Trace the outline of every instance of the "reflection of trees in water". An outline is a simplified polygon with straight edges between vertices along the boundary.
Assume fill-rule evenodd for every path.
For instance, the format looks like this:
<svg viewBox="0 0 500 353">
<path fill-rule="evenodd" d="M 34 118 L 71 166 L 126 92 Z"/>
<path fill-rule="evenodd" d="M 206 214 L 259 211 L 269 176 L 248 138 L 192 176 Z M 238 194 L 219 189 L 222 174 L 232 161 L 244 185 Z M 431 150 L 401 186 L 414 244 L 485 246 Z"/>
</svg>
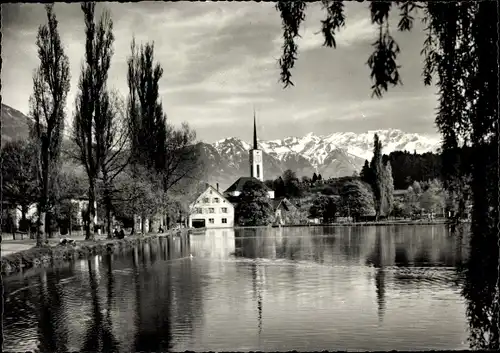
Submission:
<svg viewBox="0 0 500 353">
<path fill-rule="evenodd" d="M 57 284 L 61 278 L 57 269 L 48 279 L 47 271 L 43 270 L 40 274 L 40 278 L 39 295 L 40 301 L 38 305 L 39 313 L 38 328 L 39 340 L 39 348 L 41 351 L 60 352 L 64 352 L 68 350 L 68 334 L 67 323 L 65 319 L 63 310 L 64 306 L 63 300 L 63 296 Z"/>
<path fill-rule="evenodd" d="M 89 281 L 91 296 L 91 305 L 92 309 L 91 314 L 91 319 L 87 328 L 82 347 L 82 351 L 94 352 L 101 351 L 116 351 L 118 347 L 118 343 L 113 334 L 109 315 L 104 316 L 102 313 L 101 306 L 98 293 L 99 289 L 96 276 L 96 270 L 93 264 L 93 259 L 88 260 Z M 108 267 L 108 282 L 112 276 L 110 265 Z M 108 287 L 111 287 L 111 294 L 113 282 L 108 283 Z"/>
<path fill-rule="evenodd" d="M 171 291 L 170 286 L 161 285 L 166 281 L 161 281 L 160 286 L 151 293 L 147 285 L 151 283 L 153 279 L 150 272 L 146 273 L 138 267 L 142 257 L 144 260 L 145 254 L 138 251 L 134 251 L 133 256 L 133 268 L 136 303 L 136 323 L 137 328 L 134 343 L 134 351 L 158 351 L 164 349 L 170 349 L 173 347 L 170 320 L 171 314 L 170 310 L 171 306 Z M 166 278 L 170 278 L 170 267 L 166 266 L 162 274 Z M 161 298 L 161 300 L 155 300 L 151 301 L 151 295 L 155 298 Z"/>
<path fill-rule="evenodd" d="M 175 325 L 183 328 L 183 334 L 188 335 L 193 332 L 196 320 L 202 317 L 202 296 L 200 275 L 194 263 L 185 257 L 189 255 L 190 247 L 188 237 L 182 237 L 177 239 L 167 239 L 152 243 L 148 254 L 135 251 L 133 264 L 136 302 L 136 323 L 137 327 L 134 344 L 134 351 L 150 351 L 171 350 L 174 346 L 172 329 Z M 155 252 L 153 259 L 165 258 L 168 260 L 179 259 L 174 262 L 164 262 L 160 261 L 152 262 L 148 269 L 140 268 L 141 257 L 151 256 Z M 163 257 L 157 253 L 168 253 Z"/>
<path fill-rule="evenodd" d="M 408 257 L 408 253 L 407 248 L 401 245 L 396 245 L 395 254 L 395 260 L 396 266 L 406 267 L 408 266 L 410 262 Z"/>
<path fill-rule="evenodd" d="M 378 313 L 379 321 L 383 321 L 383 316 L 385 312 L 385 308 L 386 304 L 385 299 L 386 286 L 385 279 L 385 272 L 384 267 L 387 259 L 385 257 L 385 245 L 382 239 L 382 231 L 381 227 L 376 227 L 375 245 L 371 254 L 367 258 L 367 263 L 373 265 L 376 269 L 375 281 L 378 307 Z M 384 234 L 385 237 L 390 239 L 387 234 Z"/>
<path fill-rule="evenodd" d="M 469 323 L 469 330 L 470 334 L 469 339 L 471 348 L 476 349 L 499 349 L 500 322 L 499 321 L 499 299 L 496 295 L 498 292 L 498 282 L 499 250 L 497 242 L 499 238 L 493 237 L 494 229 L 485 229 L 480 233 L 481 224 L 473 225 L 473 233 L 470 243 L 470 252 L 468 260 L 463 273 L 465 278 L 465 282 L 462 293 L 466 301 L 466 312 Z"/>
<path fill-rule="evenodd" d="M 325 237 L 313 236 L 311 240 L 312 244 L 312 252 L 313 260 L 318 263 L 323 264 L 324 262 L 325 242 Z"/>
<path fill-rule="evenodd" d="M 376 289 L 378 308 L 378 317 L 380 322 L 383 321 L 383 317 L 385 313 L 386 303 L 385 299 L 386 285 L 385 280 L 386 274 L 384 269 L 380 267 L 377 271 L 375 279 L 376 283 Z"/>
<path fill-rule="evenodd" d="M 270 242 L 276 242 L 276 239 L 273 239 L 267 234 L 265 229 L 257 228 L 252 228 L 250 229 L 239 229 L 235 231 L 235 254 L 236 256 L 254 259 L 259 258 L 267 258 L 274 257 L 274 251 L 276 251 L 276 256 L 279 257 L 280 251 L 279 247 L 270 246 Z M 282 240 L 285 241 L 286 237 Z"/>
<path fill-rule="evenodd" d="M 375 245 L 372 251 L 368 256 L 366 260 L 367 264 L 375 266 L 375 292 L 377 293 L 378 315 L 379 321 L 382 321 L 384 317 L 386 303 L 385 300 L 385 280 L 386 275 L 384 267 L 391 264 L 388 251 L 391 247 L 392 244 L 387 244 L 387 242 L 392 243 L 394 238 L 386 231 L 384 235 L 381 227 L 376 227 L 375 232 Z"/>
<path fill-rule="evenodd" d="M 237 229 L 235 236 L 235 255 L 241 257 L 249 258 L 254 259 L 258 257 L 257 248 L 256 229 Z"/>
</svg>

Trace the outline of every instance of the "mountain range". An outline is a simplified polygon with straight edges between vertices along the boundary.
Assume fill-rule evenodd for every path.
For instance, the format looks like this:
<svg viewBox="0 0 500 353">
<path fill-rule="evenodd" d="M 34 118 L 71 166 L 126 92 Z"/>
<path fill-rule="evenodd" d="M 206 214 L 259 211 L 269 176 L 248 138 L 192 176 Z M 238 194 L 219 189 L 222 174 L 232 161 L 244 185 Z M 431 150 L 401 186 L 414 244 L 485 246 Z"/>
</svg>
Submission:
<svg viewBox="0 0 500 353">
<path fill-rule="evenodd" d="M 349 176 L 355 172 L 359 172 L 365 160 L 370 160 L 372 156 L 374 133 L 378 134 L 385 154 L 398 150 L 416 151 L 417 153 L 436 152 L 441 144 L 438 136 L 430 136 L 414 133 L 408 133 L 395 129 L 387 130 L 369 131 L 365 133 L 339 132 L 321 136 L 309 133 L 301 137 L 287 137 L 282 139 L 258 142 L 259 147 L 263 152 L 263 169 L 265 179 L 273 179 L 279 176 L 287 169 L 294 170 L 299 177 L 306 175 L 311 177 L 313 173 L 320 173 L 323 178 Z M 222 188 L 226 188 L 240 176 L 249 176 L 248 152 L 251 147 L 246 141 L 233 137 L 223 139 L 211 144 L 199 141 L 198 146 L 206 166 L 206 180 L 212 184 L 219 183 Z M 2 104 L 2 145 L 7 141 L 28 137 L 30 119 L 21 112 L 6 105 Z"/>
<path fill-rule="evenodd" d="M 337 132 L 329 135 L 319 136 L 309 133 L 301 137 L 287 137 L 282 139 L 258 142 L 259 147 L 263 152 L 263 166 L 265 179 L 275 178 L 283 173 L 287 168 L 295 171 L 298 176 L 310 176 L 314 173 L 320 173 L 323 178 L 349 176 L 361 170 L 365 160 L 370 160 L 372 156 L 374 133 L 378 134 L 383 147 L 383 153 L 388 154 L 393 151 L 400 150 L 414 151 L 418 153 L 431 152 L 437 152 L 440 145 L 439 137 L 429 136 L 413 133 L 408 133 L 395 129 L 379 130 L 358 134 L 350 132 Z M 249 172 L 248 152 L 251 146 L 246 142 L 234 137 L 220 140 L 212 144 L 201 143 L 203 159 L 207 162 L 208 172 L 210 182 L 220 181 L 221 185 L 227 185 L 227 176 L 232 181 L 241 176 L 247 176 Z"/>
</svg>

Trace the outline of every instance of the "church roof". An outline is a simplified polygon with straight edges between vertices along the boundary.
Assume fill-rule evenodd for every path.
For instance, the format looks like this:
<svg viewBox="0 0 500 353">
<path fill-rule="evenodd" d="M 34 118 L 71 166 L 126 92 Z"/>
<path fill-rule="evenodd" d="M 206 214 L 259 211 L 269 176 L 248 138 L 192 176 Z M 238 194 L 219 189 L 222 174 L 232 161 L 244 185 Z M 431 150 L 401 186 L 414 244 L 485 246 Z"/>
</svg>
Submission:
<svg viewBox="0 0 500 353">
<path fill-rule="evenodd" d="M 242 191 L 245 184 L 250 181 L 253 181 L 262 185 L 264 189 L 268 191 L 273 191 L 268 186 L 258 179 L 253 177 L 241 177 L 233 183 L 225 192 L 226 193 L 238 191 L 240 192 Z"/>
</svg>

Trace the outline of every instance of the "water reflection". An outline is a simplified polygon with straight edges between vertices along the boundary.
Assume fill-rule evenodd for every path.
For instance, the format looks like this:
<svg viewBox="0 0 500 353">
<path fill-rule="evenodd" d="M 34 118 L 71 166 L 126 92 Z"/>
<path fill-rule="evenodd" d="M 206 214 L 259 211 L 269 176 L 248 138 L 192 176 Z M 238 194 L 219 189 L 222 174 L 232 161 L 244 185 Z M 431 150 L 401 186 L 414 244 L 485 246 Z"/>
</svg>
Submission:
<svg viewBox="0 0 500 353">
<path fill-rule="evenodd" d="M 484 236 L 478 235 L 471 239 L 473 251 L 472 251 L 468 260 L 462 268 L 462 273 L 465 279 L 465 284 L 463 287 L 462 293 L 466 300 L 466 311 L 468 319 L 470 336 L 469 341 L 471 348 L 478 349 L 489 349 L 498 350 L 500 347 L 500 316 L 499 311 L 500 299 L 498 296 L 498 276 L 499 256 L 498 239 L 492 236 L 493 232 L 489 231 Z"/>
<path fill-rule="evenodd" d="M 215 230 L 186 237 L 164 238 L 142 244 L 131 251 L 92 258 L 55 270 L 40 270 L 31 274 L 4 279 L 6 298 L 4 333 L 6 350 L 75 351 L 131 351 L 308 350 L 339 349 L 359 350 L 412 349 L 463 349 L 466 338 L 465 306 L 459 291 L 462 285 L 455 268 L 467 260 L 466 240 L 448 236 L 444 228 L 395 226 L 391 227 L 330 227 Z M 480 303 L 478 297 L 469 296 L 470 300 Z"/>
</svg>

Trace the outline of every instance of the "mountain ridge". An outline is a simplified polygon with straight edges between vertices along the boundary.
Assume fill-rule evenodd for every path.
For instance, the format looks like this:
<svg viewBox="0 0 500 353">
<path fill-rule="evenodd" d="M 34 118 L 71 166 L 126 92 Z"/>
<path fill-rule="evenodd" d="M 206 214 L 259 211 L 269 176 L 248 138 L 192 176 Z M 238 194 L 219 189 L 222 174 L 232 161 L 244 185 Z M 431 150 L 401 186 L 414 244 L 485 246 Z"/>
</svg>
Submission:
<svg viewBox="0 0 500 353">
<path fill-rule="evenodd" d="M 384 155 L 396 150 L 416 151 L 418 153 L 437 152 L 439 145 L 439 138 L 415 133 L 407 133 L 397 129 L 368 131 L 361 134 L 350 132 L 337 132 L 319 136 L 310 132 L 301 137 L 289 136 L 282 139 L 267 140 L 259 140 L 258 144 L 263 152 L 263 171 L 265 179 L 273 179 L 281 175 L 287 169 L 294 170 L 299 177 L 310 176 L 314 173 L 320 173 L 324 178 L 348 176 L 360 171 L 365 160 L 370 160 L 372 155 L 374 133 L 378 133 L 382 144 Z M 209 183 L 218 183 L 223 187 L 227 187 L 239 177 L 249 175 L 249 163 L 248 152 L 251 145 L 244 140 L 234 137 L 228 137 L 212 143 L 198 142 L 198 146 L 204 163 L 207 167 L 205 178 Z M 2 145 L 8 141 L 27 138 L 29 134 L 29 124 L 32 120 L 21 112 L 2 103 Z"/>
</svg>

